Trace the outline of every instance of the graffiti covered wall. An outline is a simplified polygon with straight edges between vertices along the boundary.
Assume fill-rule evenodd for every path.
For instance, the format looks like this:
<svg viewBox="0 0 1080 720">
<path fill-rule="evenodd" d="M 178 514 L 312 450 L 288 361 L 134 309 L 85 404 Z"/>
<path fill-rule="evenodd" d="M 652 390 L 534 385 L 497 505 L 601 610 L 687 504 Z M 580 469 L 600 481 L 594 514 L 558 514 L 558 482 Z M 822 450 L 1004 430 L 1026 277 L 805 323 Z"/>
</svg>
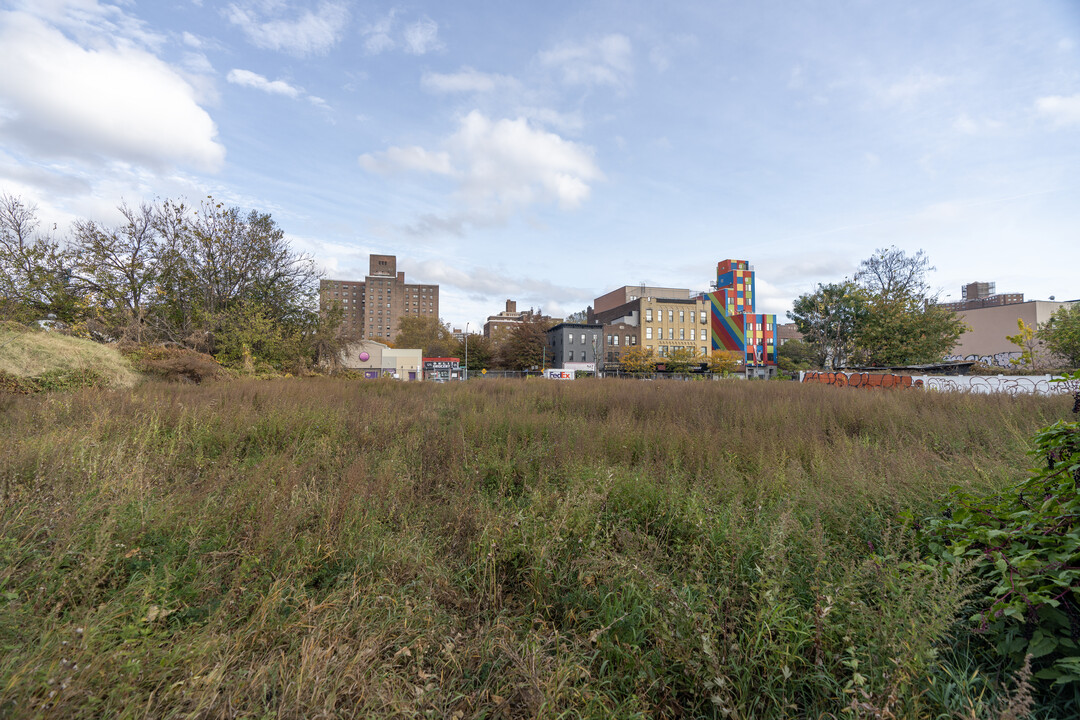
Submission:
<svg viewBox="0 0 1080 720">
<path fill-rule="evenodd" d="M 1074 393 L 1080 386 L 1078 382 L 1054 382 L 1052 375 L 1030 376 L 935 376 L 931 375 L 909 376 L 882 373 L 806 372 L 802 373 L 801 382 L 822 384 L 840 387 L 852 387 L 868 389 L 907 388 L 917 387 L 928 390 L 969 392 L 982 394 L 1001 393 L 1012 395 L 1032 394 L 1051 395 Z"/>
<path fill-rule="evenodd" d="M 905 388 L 922 385 L 921 380 L 916 384 L 912 377 L 885 373 L 855 373 L 833 372 L 819 372 L 813 371 L 804 373 L 801 382 L 806 383 L 817 383 L 842 387 L 858 387 L 869 389 Z"/>
<path fill-rule="evenodd" d="M 974 354 L 965 356 L 957 355 L 945 356 L 944 362 L 976 362 L 993 367 L 1009 368 L 1014 365 L 1010 362 L 1014 359 L 1018 360 L 1022 357 L 1022 353 L 1018 351 L 1001 352 L 990 355 L 976 355 Z"/>
</svg>

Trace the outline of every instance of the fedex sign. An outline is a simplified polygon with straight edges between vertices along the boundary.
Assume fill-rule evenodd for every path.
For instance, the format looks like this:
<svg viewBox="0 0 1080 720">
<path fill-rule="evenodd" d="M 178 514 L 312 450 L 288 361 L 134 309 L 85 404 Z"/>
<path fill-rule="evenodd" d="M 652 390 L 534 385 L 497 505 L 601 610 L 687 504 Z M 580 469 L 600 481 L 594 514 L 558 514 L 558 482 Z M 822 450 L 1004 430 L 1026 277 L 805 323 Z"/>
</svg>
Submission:
<svg viewBox="0 0 1080 720">
<path fill-rule="evenodd" d="M 567 370 L 563 369 L 546 369 L 544 372 L 544 377 L 549 379 L 570 380 L 575 380 L 576 371 L 572 369 Z"/>
</svg>

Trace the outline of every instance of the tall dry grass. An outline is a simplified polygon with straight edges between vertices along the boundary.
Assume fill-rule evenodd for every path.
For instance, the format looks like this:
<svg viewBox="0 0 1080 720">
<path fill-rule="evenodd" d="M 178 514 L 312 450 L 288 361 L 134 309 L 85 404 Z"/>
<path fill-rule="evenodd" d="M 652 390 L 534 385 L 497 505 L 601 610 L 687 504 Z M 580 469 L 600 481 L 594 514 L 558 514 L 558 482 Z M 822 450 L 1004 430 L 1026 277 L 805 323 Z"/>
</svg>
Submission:
<svg viewBox="0 0 1080 720">
<path fill-rule="evenodd" d="M 454 386 L 304 379 L 177 387 L 149 384 L 127 392 L 90 391 L 46 397 L 0 397 L 0 715 L 15 717 L 653 717 L 984 716 L 1006 689 L 990 656 L 955 621 L 972 589 L 961 575 L 943 575 L 920 563 L 897 516 L 903 509 L 929 514 L 950 485 L 989 490 L 1024 477 L 1029 435 L 1067 412 L 1065 399 L 858 391 L 775 383 L 691 383 L 486 381 Z"/>
</svg>

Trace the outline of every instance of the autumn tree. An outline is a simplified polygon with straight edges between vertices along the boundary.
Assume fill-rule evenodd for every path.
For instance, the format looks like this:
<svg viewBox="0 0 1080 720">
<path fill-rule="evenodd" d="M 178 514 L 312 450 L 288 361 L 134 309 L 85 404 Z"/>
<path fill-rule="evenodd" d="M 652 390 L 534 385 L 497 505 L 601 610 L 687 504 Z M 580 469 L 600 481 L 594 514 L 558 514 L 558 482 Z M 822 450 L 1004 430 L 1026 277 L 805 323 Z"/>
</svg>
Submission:
<svg viewBox="0 0 1080 720">
<path fill-rule="evenodd" d="M 152 307 L 160 265 L 160 240 L 152 206 L 144 203 L 137 208 L 121 205 L 119 209 L 126 222 L 113 228 L 106 227 L 93 221 L 79 220 L 74 226 L 75 273 L 94 301 L 97 319 L 104 323 L 106 333 L 112 337 L 128 337 L 141 343 L 147 314 Z"/>
<path fill-rule="evenodd" d="M 639 376 L 649 373 L 653 373 L 656 369 L 657 357 L 655 353 L 652 349 L 646 349 L 645 346 L 637 345 L 623 351 L 619 358 L 620 364 L 623 371 Z"/>
<path fill-rule="evenodd" d="M 534 314 L 512 328 L 507 336 L 500 344 L 496 352 L 496 361 L 499 366 L 508 370 L 528 370 L 543 365 L 547 342 L 546 331 L 552 326 L 552 318 L 543 315 Z"/>
<path fill-rule="evenodd" d="M 269 319 L 275 327 L 265 343 L 255 343 L 265 348 L 276 347 L 266 360 L 279 369 L 310 357 L 311 344 L 325 320 L 318 318 L 316 295 L 319 275 L 310 256 L 295 252 L 269 214 L 228 207 L 209 198 L 197 208 L 169 200 L 157 208 L 155 220 L 160 239 L 157 291 L 161 301 L 156 315 L 160 332 L 191 347 L 217 354 L 220 348 L 230 357 L 235 356 L 235 337 L 245 336 L 249 352 L 254 352 L 249 335 L 240 332 L 247 322 L 256 327 L 270 327 L 258 319 Z"/>
<path fill-rule="evenodd" d="M 1038 331 L 1038 335 L 1045 345 L 1048 352 L 1064 361 L 1072 368 L 1080 368 L 1080 302 L 1061 307 L 1051 315 L 1047 322 L 1042 325 Z"/>
<path fill-rule="evenodd" d="M 1037 335 L 1038 326 L 1026 324 L 1022 318 L 1017 319 L 1018 332 L 1013 335 L 1006 336 L 1006 340 L 1019 348 L 1021 352 L 1021 358 L 1011 358 L 1009 363 L 1015 366 L 1025 366 L 1031 370 L 1038 370 L 1041 353 L 1040 341 Z"/>
<path fill-rule="evenodd" d="M 743 363 L 743 358 L 742 353 L 734 351 L 721 350 L 717 350 L 712 352 L 708 359 L 708 370 L 715 375 L 719 375 L 726 377 L 738 372 Z"/>
<path fill-rule="evenodd" d="M 451 329 L 437 318 L 430 316 L 404 316 L 399 320 L 397 333 L 394 339 L 394 346 L 400 348 L 421 348 L 425 357 L 451 357 L 456 352 L 457 344 L 452 335 Z"/>
<path fill-rule="evenodd" d="M 26 322 L 52 317 L 70 325 L 85 317 L 85 301 L 70 280 L 74 258 L 66 246 L 49 235 L 40 233 L 36 206 L 24 202 L 17 197 L 0 194 L 0 318 Z"/>
<path fill-rule="evenodd" d="M 690 372 L 691 369 L 699 366 L 706 360 L 699 353 L 696 348 L 686 347 L 680 347 L 672 350 L 668 355 L 665 362 L 667 370 L 672 373 L 683 374 Z"/>
</svg>

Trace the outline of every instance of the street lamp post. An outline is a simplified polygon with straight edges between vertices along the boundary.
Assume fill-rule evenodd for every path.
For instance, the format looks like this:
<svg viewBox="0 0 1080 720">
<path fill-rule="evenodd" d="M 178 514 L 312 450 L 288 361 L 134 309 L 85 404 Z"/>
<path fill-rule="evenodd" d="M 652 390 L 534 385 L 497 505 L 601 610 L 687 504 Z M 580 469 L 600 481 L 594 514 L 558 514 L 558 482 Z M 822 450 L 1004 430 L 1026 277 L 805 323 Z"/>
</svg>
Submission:
<svg viewBox="0 0 1080 720">
<path fill-rule="evenodd" d="M 465 332 L 465 365 L 464 378 L 467 382 L 468 378 L 468 346 L 469 328 L 469 324 L 467 321 Z"/>
</svg>

